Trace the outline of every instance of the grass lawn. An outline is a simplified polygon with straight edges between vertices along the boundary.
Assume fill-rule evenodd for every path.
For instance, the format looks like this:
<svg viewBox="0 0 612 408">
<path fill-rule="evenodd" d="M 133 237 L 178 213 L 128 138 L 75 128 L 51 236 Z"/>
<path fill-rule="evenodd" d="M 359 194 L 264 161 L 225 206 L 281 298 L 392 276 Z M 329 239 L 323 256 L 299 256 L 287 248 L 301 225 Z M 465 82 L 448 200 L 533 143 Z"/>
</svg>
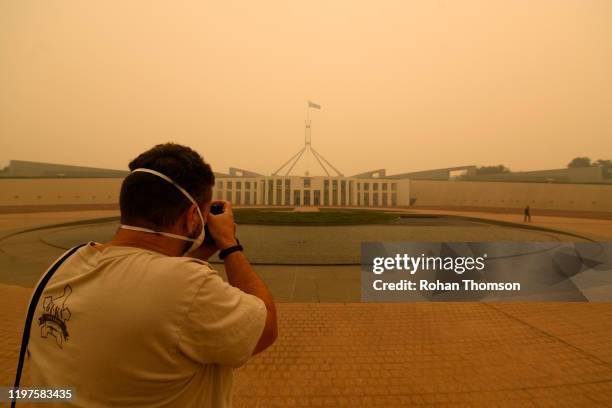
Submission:
<svg viewBox="0 0 612 408">
<path fill-rule="evenodd" d="M 397 220 L 398 216 L 378 211 L 345 209 L 341 210 L 331 209 L 323 209 L 318 212 L 301 212 L 279 211 L 272 209 L 259 209 L 237 208 L 233 210 L 237 224 L 283 225 L 308 225 L 312 226 L 321 225 L 350 225 L 373 224 L 386 224 Z"/>
</svg>

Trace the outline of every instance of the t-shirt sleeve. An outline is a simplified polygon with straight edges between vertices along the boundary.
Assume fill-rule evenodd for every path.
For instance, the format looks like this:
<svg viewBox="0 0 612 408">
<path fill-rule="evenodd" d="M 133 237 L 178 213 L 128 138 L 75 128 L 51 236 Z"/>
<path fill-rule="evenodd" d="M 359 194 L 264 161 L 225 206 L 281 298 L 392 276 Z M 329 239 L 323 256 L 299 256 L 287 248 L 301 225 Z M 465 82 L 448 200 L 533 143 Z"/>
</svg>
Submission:
<svg viewBox="0 0 612 408">
<path fill-rule="evenodd" d="M 263 301 L 255 296 L 246 293 L 222 280 L 216 272 L 212 271 L 206 277 L 195 296 L 182 327 L 178 343 L 179 350 L 193 360 L 203 364 L 217 364 L 237 367 L 243 365 L 250 358 L 263 331 L 267 315 L 267 310 Z"/>
</svg>

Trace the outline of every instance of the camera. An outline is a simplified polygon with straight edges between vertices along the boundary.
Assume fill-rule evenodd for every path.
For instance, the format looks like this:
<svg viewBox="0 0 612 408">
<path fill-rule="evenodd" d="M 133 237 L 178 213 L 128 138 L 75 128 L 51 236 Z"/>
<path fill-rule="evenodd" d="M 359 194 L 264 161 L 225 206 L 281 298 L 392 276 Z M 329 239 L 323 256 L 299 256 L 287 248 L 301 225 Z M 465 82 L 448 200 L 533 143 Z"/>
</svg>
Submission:
<svg viewBox="0 0 612 408">
<path fill-rule="evenodd" d="M 214 215 L 222 214 L 224 211 L 224 204 L 222 203 L 212 203 L 210 207 L 210 213 Z"/>
<path fill-rule="evenodd" d="M 210 207 L 210 213 L 214 215 L 222 214 L 224 211 L 224 204 L 222 203 L 212 203 Z M 207 223 L 204 228 L 205 228 L 205 237 L 203 245 L 211 246 L 216 244 L 215 243 L 215 242 L 208 228 L 208 227 Z"/>
</svg>

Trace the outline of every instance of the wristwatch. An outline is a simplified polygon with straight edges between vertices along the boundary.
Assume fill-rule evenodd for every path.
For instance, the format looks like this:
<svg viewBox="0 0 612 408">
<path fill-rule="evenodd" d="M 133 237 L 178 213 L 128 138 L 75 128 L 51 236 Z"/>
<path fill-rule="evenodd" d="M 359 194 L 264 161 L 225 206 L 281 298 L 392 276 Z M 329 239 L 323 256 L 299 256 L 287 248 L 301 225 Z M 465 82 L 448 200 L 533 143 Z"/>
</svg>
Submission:
<svg viewBox="0 0 612 408">
<path fill-rule="evenodd" d="M 244 249 L 242 245 L 240 245 L 239 240 L 236 238 L 237 245 L 232 246 L 224 249 L 220 251 L 218 257 L 222 260 L 229 255 L 234 252 L 239 251 L 243 251 Z"/>
</svg>

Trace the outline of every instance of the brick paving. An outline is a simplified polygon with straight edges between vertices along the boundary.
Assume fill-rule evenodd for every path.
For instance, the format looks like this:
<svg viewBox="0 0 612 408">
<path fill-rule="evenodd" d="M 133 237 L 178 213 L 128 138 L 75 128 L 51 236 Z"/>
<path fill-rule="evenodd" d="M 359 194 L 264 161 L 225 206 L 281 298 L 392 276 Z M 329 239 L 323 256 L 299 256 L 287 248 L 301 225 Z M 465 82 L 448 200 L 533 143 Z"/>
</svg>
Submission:
<svg viewBox="0 0 612 408">
<path fill-rule="evenodd" d="M 513 303 L 509 304 L 457 303 L 369 304 L 351 303 L 279 303 L 279 338 L 273 346 L 236 371 L 234 407 L 395 407 L 419 405 L 444 406 L 612 406 L 612 303 Z M 22 326 L 21 319 L 30 296 L 30 289 L 0 284 L 0 316 L 4 323 L 0 338 L 0 385 L 12 384 Z"/>
<path fill-rule="evenodd" d="M 387 407 L 420 405 L 443 406 L 612 406 L 612 304 L 543 303 L 499 304 L 466 303 L 361 304 L 279 304 L 280 334 L 277 343 L 236 372 L 235 407 Z"/>
</svg>

